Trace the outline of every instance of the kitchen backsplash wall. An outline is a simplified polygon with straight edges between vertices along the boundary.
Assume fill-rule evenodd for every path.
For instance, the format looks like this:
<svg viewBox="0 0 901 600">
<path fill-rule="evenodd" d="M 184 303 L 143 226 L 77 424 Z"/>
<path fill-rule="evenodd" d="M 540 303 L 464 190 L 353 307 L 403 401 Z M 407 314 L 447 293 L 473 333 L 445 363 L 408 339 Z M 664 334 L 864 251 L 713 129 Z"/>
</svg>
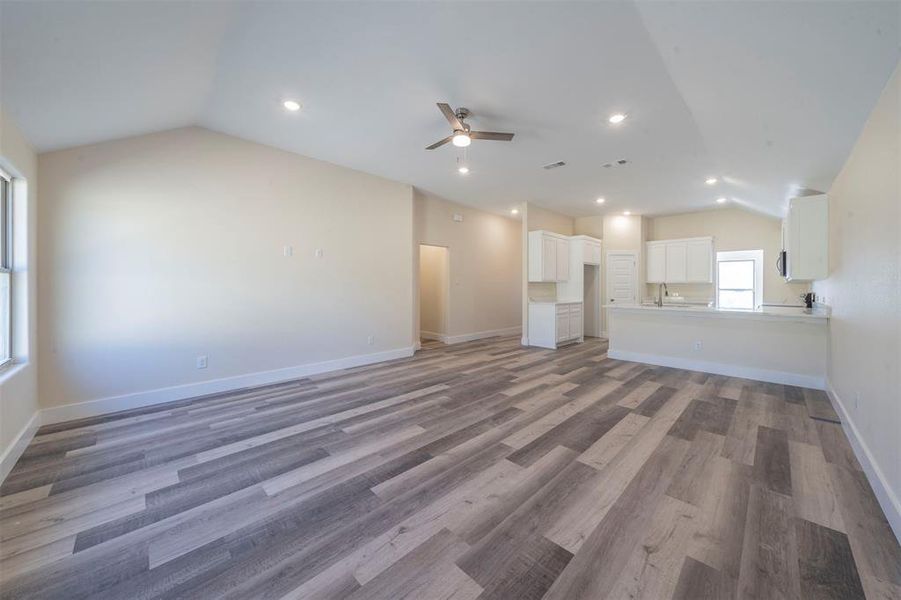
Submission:
<svg viewBox="0 0 901 600">
<path fill-rule="evenodd" d="M 709 236 L 714 237 L 714 251 L 764 250 L 764 275 L 763 288 L 764 302 L 772 304 L 801 304 L 800 296 L 810 290 L 810 283 L 787 283 L 776 270 L 776 261 L 781 248 L 781 221 L 776 218 L 736 208 L 722 208 L 713 210 L 656 217 L 648 219 L 649 223 L 648 241 Z M 671 294 L 675 293 L 697 300 L 712 300 L 715 296 L 714 284 L 669 284 L 668 288 Z M 654 297 L 657 292 L 657 284 L 647 284 L 646 297 Z"/>
</svg>

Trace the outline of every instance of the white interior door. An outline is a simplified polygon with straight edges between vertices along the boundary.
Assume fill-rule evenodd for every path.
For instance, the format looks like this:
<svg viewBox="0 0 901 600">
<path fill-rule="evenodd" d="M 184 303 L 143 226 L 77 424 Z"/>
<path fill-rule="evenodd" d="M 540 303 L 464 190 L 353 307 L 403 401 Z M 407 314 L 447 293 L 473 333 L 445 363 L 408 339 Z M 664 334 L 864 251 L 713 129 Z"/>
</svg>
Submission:
<svg viewBox="0 0 901 600">
<path fill-rule="evenodd" d="M 637 257 L 636 253 L 608 253 L 606 258 L 607 288 L 607 303 L 618 304 L 637 304 L 637 289 L 636 283 L 637 279 L 636 267 Z"/>
</svg>

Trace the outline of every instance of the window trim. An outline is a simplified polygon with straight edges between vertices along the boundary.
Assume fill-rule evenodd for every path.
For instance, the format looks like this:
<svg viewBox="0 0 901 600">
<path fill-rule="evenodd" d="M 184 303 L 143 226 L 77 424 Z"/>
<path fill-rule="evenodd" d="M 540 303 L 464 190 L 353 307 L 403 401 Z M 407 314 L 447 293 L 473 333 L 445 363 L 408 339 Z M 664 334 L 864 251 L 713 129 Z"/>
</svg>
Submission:
<svg viewBox="0 0 901 600">
<path fill-rule="evenodd" d="M 720 308 L 719 263 L 724 262 L 753 261 L 754 265 L 753 309 L 722 309 L 725 310 L 757 310 L 762 306 L 764 293 L 763 284 L 763 274 L 764 252 L 761 248 L 760 250 L 731 251 L 722 251 L 716 252 L 715 259 L 715 276 L 714 280 L 715 302 L 717 308 Z M 721 288 L 728 292 L 731 288 Z M 747 291 L 743 287 L 740 291 Z"/>
<path fill-rule="evenodd" d="M 13 253 L 14 191 L 16 180 L 4 170 L 0 168 L 0 178 L 5 182 L 6 193 L 4 198 L 0 198 L 0 222 L 6 228 L 5 248 L 0 247 L 0 272 L 9 274 L 8 287 L 8 306 L 7 323 L 0 323 L 0 327 L 5 327 L 8 333 L 8 357 L 0 357 L 0 370 L 6 370 L 14 361 L 14 341 L 15 337 L 13 313 L 15 309 L 13 305 L 15 296 L 14 291 L 13 272 L 14 258 Z"/>
</svg>

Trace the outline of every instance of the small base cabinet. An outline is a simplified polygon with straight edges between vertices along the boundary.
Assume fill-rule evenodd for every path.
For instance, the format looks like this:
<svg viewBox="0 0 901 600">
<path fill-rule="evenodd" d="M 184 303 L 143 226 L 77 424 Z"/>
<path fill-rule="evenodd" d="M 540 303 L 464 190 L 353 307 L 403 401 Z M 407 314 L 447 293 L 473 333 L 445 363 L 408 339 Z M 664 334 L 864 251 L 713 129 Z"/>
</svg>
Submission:
<svg viewBox="0 0 901 600">
<path fill-rule="evenodd" d="M 566 344 L 583 341 L 583 306 L 581 302 L 552 302 L 540 303 L 529 303 L 529 345 L 553 349 Z"/>
</svg>

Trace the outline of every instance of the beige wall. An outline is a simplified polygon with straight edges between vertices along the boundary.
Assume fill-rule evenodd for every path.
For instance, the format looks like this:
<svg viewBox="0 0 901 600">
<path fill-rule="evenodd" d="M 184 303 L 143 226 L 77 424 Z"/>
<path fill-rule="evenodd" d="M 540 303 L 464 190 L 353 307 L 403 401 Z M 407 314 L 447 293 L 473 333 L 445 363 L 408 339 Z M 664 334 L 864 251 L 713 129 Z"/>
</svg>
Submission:
<svg viewBox="0 0 901 600">
<path fill-rule="evenodd" d="M 574 223 L 574 235 L 587 235 L 599 239 L 603 239 L 603 229 L 604 217 L 600 215 L 596 216 L 582 217 L 575 218 Z"/>
<path fill-rule="evenodd" d="M 573 218 L 538 206 L 533 204 L 529 204 L 527 212 L 528 226 L 528 231 L 545 230 L 568 236 L 574 235 L 575 222 Z"/>
<path fill-rule="evenodd" d="M 828 379 L 841 405 L 847 413 L 846 427 L 863 442 L 859 448 L 875 464 L 868 474 L 897 535 L 901 537 L 901 393 L 901 347 L 901 244 L 898 239 L 901 226 L 901 153 L 898 148 L 901 135 L 901 70 L 899 66 L 871 115 L 849 158 L 828 193 L 830 202 L 830 277 L 814 284 L 814 291 L 832 307 L 829 336 Z"/>
<path fill-rule="evenodd" d="M 17 180 L 14 189 L 14 257 L 12 282 L 13 288 L 13 356 L 17 364 L 7 368 L 0 376 L 0 477 L 1 481 L 14 460 L 24 448 L 21 444 L 14 446 L 27 427 L 37 413 L 38 403 L 36 329 L 37 325 L 35 260 L 36 256 L 37 193 L 37 160 L 34 151 L 8 116 L 0 108 L 0 166 Z"/>
<path fill-rule="evenodd" d="M 420 323 L 420 333 L 441 334 L 447 334 L 448 293 L 449 281 L 448 249 L 440 246 L 420 245 L 419 289 Z"/>
<path fill-rule="evenodd" d="M 54 406 L 263 372 L 411 348 L 414 342 L 413 197 L 409 186 L 198 128 L 187 128 L 40 155 L 39 164 L 41 195 L 40 226 L 40 389 L 42 406 Z M 208 369 L 196 369 L 195 358 L 208 354 Z M 293 245 L 293 256 L 284 256 L 285 245 Z"/>
<path fill-rule="evenodd" d="M 810 286 L 805 283 L 787 283 L 778 273 L 775 266 L 781 247 L 781 220 L 736 208 L 724 208 L 705 211 L 664 216 L 649 219 L 649 241 L 657 240 L 713 236 L 715 251 L 753 250 L 763 249 L 764 253 L 763 283 L 764 303 L 801 304 L 799 295 L 808 291 Z M 690 298 L 713 299 L 715 295 L 714 285 L 682 284 L 668 285 L 669 290 Z M 656 293 L 656 285 L 649 285 L 648 296 Z"/>
<path fill-rule="evenodd" d="M 520 284 L 522 271 L 520 223 L 515 220 L 451 202 L 419 190 L 415 190 L 415 221 L 414 234 L 418 244 L 442 246 L 448 248 L 450 287 L 447 314 L 447 335 L 452 337 L 493 331 L 514 329 L 520 325 L 519 310 L 521 294 Z M 453 221 L 454 213 L 463 216 L 463 221 Z"/>
</svg>

